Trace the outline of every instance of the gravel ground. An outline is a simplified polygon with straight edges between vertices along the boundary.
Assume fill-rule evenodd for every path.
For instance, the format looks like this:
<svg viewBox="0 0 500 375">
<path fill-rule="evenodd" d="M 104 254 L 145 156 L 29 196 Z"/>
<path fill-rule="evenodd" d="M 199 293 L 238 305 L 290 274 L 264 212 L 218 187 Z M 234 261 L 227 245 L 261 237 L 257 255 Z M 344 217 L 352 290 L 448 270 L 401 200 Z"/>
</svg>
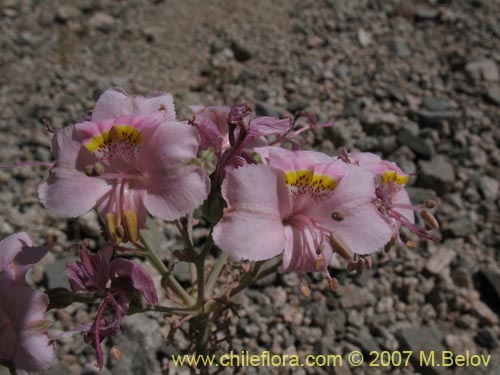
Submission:
<svg viewBox="0 0 500 375">
<path fill-rule="evenodd" d="M 175 95 L 179 117 L 189 117 L 188 104 L 221 105 L 243 100 L 254 106 L 260 114 L 283 115 L 303 108 L 337 124 L 331 129 L 317 129 L 307 135 L 308 146 L 334 155 L 341 148 L 376 152 L 399 163 L 406 172 L 416 172 L 410 191 L 416 203 L 431 197 L 437 200 L 443 239 L 438 245 L 422 240 L 414 250 L 398 249 L 376 256 L 374 269 L 359 276 L 347 273 L 340 261 L 334 270 L 342 285 L 333 294 L 321 276 L 307 275 L 313 292 L 309 300 L 299 295 L 297 275 L 290 274 L 274 277 L 247 291 L 240 299 L 239 317 L 231 321 L 234 351 L 345 355 L 351 351 L 445 350 L 493 355 L 489 367 L 416 368 L 414 361 L 407 367 L 355 367 L 279 369 L 267 368 L 226 369 L 225 373 L 252 374 L 420 374 L 500 374 L 500 252 L 499 188 L 500 164 L 500 2 L 496 0 L 365 1 L 361 0 L 218 0 L 206 1 L 186 0 L 68 1 L 2 0 L 0 4 L 0 164 L 26 160 L 50 161 L 50 137 L 44 130 L 43 119 L 58 128 L 79 121 L 103 90 L 114 85 L 139 94 L 168 91 Z M 47 171 L 39 166 L 0 171 L 0 238 L 19 230 L 28 231 L 38 243 L 55 241 L 54 251 L 33 271 L 30 282 L 44 288 L 66 285 L 62 272 L 65 262 L 75 257 L 68 244 L 88 237 L 96 246 L 100 230 L 94 214 L 75 220 L 64 220 L 41 208 L 35 190 Z M 156 315 L 128 317 L 115 343 L 121 347 L 125 358 L 119 362 L 108 361 L 103 374 L 160 374 L 169 354 L 186 351 L 187 343 L 180 334 L 174 345 L 166 341 L 169 324 Z M 78 336 L 60 343 L 58 365 L 46 374 L 96 374 L 92 351 Z M 52 314 L 55 333 L 88 321 L 91 311 L 80 304 Z M 179 239 L 171 226 L 160 225 L 168 240 L 162 249 L 175 248 Z M 187 369 L 170 367 L 170 373 L 185 374 Z M 195 234 L 200 241 L 207 233 L 202 227 Z M 184 273 L 181 264 L 175 270 L 182 277 Z"/>
</svg>

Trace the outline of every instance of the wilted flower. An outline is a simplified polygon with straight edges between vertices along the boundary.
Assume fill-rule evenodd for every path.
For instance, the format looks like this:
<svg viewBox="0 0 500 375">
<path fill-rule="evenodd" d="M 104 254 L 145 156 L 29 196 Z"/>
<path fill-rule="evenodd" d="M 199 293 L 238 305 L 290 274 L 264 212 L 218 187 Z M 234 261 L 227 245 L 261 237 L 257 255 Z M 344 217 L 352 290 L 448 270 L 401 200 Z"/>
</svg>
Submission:
<svg viewBox="0 0 500 375">
<path fill-rule="evenodd" d="M 99 367 L 103 366 L 103 355 L 100 343 L 106 337 L 115 335 L 119 330 L 122 317 L 128 310 L 130 305 L 133 301 L 140 303 L 141 295 L 148 304 L 158 304 L 158 298 L 155 286 L 149 275 L 137 264 L 129 260 L 118 258 L 112 260 L 113 250 L 112 245 L 106 245 L 95 255 L 90 254 L 83 244 L 80 250 L 80 261 L 66 265 L 66 271 L 72 291 L 89 293 L 96 292 L 102 295 L 103 299 L 99 306 L 96 318 L 85 338 L 86 342 L 93 346 L 97 353 Z M 112 311 L 112 317 L 108 320 L 104 316 L 107 309 Z"/>
<path fill-rule="evenodd" d="M 28 269 L 42 258 L 48 251 L 50 247 L 33 247 L 31 240 L 26 233 L 15 233 L 0 242 L 0 365 L 4 365 L 17 374 L 36 373 L 48 369 L 55 358 L 55 350 L 47 334 L 47 330 L 51 323 L 44 316 L 49 303 L 48 297 L 44 294 L 25 286 L 25 275 Z"/>
<path fill-rule="evenodd" d="M 375 198 L 375 182 L 372 174 L 361 168 L 331 158 L 323 154 L 307 151 L 289 151 L 278 148 L 263 148 L 257 150 L 269 165 L 249 165 L 236 169 L 227 175 L 222 187 L 222 194 L 228 205 L 220 222 L 214 229 L 214 242 L 224 251 L 236 257 L 255 261 L 269 259 L 283 252 L 283 263 L 281 271 L 294 271 L 305 272 L 326 269 L 334 251 L 366 254 L 376 251 L 390 240 L 391 228 L 380 216 L 373 202 Z"/>
<path fill-rule="evenodd" d="M 136 241 L 138 228 L 144 226 L 147 211 L 153 216 L 168 220 L 178 219 L 199 206 L 208 195 L 209 187 L 209 180 L 200 167 L 196 165 L 196 154 L 199 142 L 196 130 L 187 124 L 173 121 L 166 123 L 157 116 L 136 116 L 132 115 L 98 122 L 85 122 L 61 129 L 55 133 L 52 148 L 56 161 L 48 177 L 39 187 L 39 193 L 42 203 L 47 207 L 64 216 L 73 217 L 83 214 L 97 206 L 99 213 L 103 218 L 110 236 L 115 243 L 123 241 Z"/>
</svg>

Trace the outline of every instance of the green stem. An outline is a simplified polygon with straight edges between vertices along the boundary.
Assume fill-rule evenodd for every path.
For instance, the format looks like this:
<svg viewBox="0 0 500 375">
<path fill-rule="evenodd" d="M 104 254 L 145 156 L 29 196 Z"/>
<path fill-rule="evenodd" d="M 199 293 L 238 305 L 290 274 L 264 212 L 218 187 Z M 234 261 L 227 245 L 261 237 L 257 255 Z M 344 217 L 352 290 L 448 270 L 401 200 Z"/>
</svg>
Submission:
<svg viewBox="0 0 500 375">
<path fill-rule="evenodd" d="M 225 264 L 228 257 L 226 253 L 221 253 L 214 266 L 207 280 L 206 286 L 205 287 L 206 291 L 206 295 L 210 296 L 215 286 L 217 280 Z"/>
<path fill-rule="evenodd" d="M 158 312 L 174 314 L 181 314 L 192 313 L 195 311 L 195 307 L 170 307 L 158 305 L 148 305 L 146 309 L 146 311 Z"/>
<path fill-rule="evenodd" d="M 158 256 L 154 250 L 150 246 L 145 238 L 141 235 L 140 237 L 145 249 L 147 258 L 163 277 L 166 283 L 172 291 L 180 297 L 187 306 L 191 305 L 195 303 L 195 301 L 178 282 Z"/>
</svg>

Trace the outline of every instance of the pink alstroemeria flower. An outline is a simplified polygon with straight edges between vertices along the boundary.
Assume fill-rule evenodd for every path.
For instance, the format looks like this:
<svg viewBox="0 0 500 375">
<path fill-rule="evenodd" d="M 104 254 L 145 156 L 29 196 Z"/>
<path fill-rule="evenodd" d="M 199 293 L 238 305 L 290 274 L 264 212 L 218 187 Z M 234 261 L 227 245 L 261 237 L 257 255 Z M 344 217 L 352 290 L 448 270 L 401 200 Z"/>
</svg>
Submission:
<svg viewBox="0 0 500 375">
<path fill-rule="evenodd" d="M 130 116 L 98 122 L 85 122 L 58 130 L 54 137 L 52 150 L 56 160 L 49 176 L 39 187 L 39 194 L 43 205 L 63 216 L 74 217 L 85 213 L 97 206 L 99 212 L 105 222 L 111 238 L 115 243 L 129 240 L 133 242 L 137 241 L 137 227 L 144 227 L 147 211 L 153 216 L 166 220 L 175 220 L 185 215 L 199 206 L 207 197 L 209 190 L 209 179 L 200 167 L 196 165 L 196 157 L 199 141 L 197 130 L 187 124 L 173 121 L 165 123 L 159 116 Z"/>
<path fill-rule="evenodd" d="M 379 212 L 393 227 L 393 237 L 399 239 L 401 243 L 399 234 L 401 226 L 405 226 L 413 232 L 421 237 L 435 241 L 439 239 L 430 235 L 415 225 L 415 219 L 414 212 L 423 210 L 425 208 L 412 205 L 408 194 L 405 188 L 409 178 L 409 175 L 405 173 L 398 167 L 396 163 L 381 159 L 378 155 L 371 153 L 364 152 L 345 155 L 348 162 L 356 164 L 366 169 L 375 174 L 376 178 L 376 199 L 375 203 L 378 208 Z M 437 229 L 437 221 L 427 212 L 424 216 L 425 221 L 427 215 L 432 218 L 432 229 Z"/>
<path fill-rule="evenodd" d="M 292 271 L 305 272 L 323 269 L 329 277 L 326 269 L 331 259 L 332 253 L 331 237 L 353 253 L 368 254 L 385 245 L 391 238 L 391 228 L 380 216 L 373 202 L 375 198 L 375 182 L 372 174 L 357 166 L 349 165 L 319 153 L 308 151 L 293 151 L 272 147 L 256 149 L 268 165 L 248 165 L 236 169 L 227 175 L 222 186 L 222 194 L 228 205 L 221 220 L 214 229 L 214 241 L 224 251 L 238 258 L 256 261 L 269 259 L 283 252 L 283 263 L 280 272 Z"/>
<path fill-rule="evenodd" d="M 47 333 L 50 322 L 46 319 L 45 313 L 50 301 L 45 294 L 25 286 L 25 275 L 29 268 L 41 259 L 48 251 L 50 247 L 33 247 L 31 240 L 26 233 L 16 233 L 0 241 L 0 364 L 9 368 L 12 373 L 20 374 L 37 373 L 49 369 L 55 357 L 55 350 Z"/>
<path fill-rule="evenodd" d="M 120 90 L 116 89 L 108 89 L 100 96 L 92 113 L 90 120 L 93 122 L 100 122 L 105 120 L 119 118 L 128 115 L 156 115 L 164 121 L 174 121 L 176 118 L 175 108 L 172 95 L 165 93 L 150 97 L 145 97 L 137 95 L 131 96 Z"/>
<path fill-rule="evenodd" d="M 76 292 L 92 293 L 97 292 L 103 295 L 103 299 L 98 309 L 96 319 L 85 337 L 85 341 L 94 347 L 97 353 L 98 365 L 101 369 L 103 365 L 103 352 L 100 344 L 105 338 L 118 334 L 122 318 L 127 312 L 131 303 L 136 302 L 140 304 L 141 294 L 148 304 L 158 304 L 158 298 L 155 286 L 150 276 L 137 264 L 127 259 L 117 258 L 112 260 L 113 250 L 113 245 L 106 245 L 95 255 L 90 254 L 83 244 L 80 250 L 80 261 L 66 265 L 66 272 L 72 290 Z M 103 316 L 107 309 L 111 310 L 112 316 L 109 320 Z"/>
</svg>

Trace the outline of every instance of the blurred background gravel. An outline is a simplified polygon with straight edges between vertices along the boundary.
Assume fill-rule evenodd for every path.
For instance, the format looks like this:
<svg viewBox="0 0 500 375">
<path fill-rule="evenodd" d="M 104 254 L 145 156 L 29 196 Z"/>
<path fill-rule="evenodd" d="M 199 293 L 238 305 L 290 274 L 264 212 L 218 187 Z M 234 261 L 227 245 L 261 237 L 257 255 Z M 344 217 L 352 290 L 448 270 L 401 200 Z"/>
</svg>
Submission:
<svg viewBox="0 0 500 375">
<path fill-rule="evenodd" d="M 321 121 L 334 120 L 336 126 L 307 133 L 307 146 L 333 155 L 340 149 L 372 151 L 399 163 L 406 172 L 416 173 L 411 182 L 411 197 L 417 203 L 432 197 L 439 203 L 436 213 L 442 225 L 443 240 L 437 244 L 421 241 L 414 250 L 398 249 L 376 256 L 374 269 L 359 276 L 348 274 L 339 260 L 332 269 L 343 285 L 333 294 L 321 275 L 307 275 L 313 292 L 309 300 L 299 295 L 297 275 L 289 274 L 269 278 L 240 297 L 240 318 L 232 319 L 233 349 L 258 353 L 266 349 L 278 354 L 345 354 L 353 350 L 448 350 L 493 355 L 489 367 L 449 368 L 386 367 L 330 368 L 229 368 L 222 373 L 257 374 L 500 374 L 500 277 L 499 254 L 500 235 L 499 200 L 500 152 L 500 2 L 496 0 L 430 0 L 426 1 L 380 0 L 209 0 L 131 0 L 123 1 L 101 0 L 67 1 L 1 0 L 0 9 L 0 164 L 28 160 L 51 161 L 50 136 L 44 130 L 43 119 L 57 128 L 79 122 L 105 88 L 120 87 L 131 93 L 147 95 L 164 91 L 174 93 L 179 117 L 189 118 L 189 104 L 218 105 L 247 101 L 262 115 L 284 115 L 303 108 L 319 116 Z M 0 238 L 21 230 L 29 232 L 37 243 L 54 242 L 56 248 L 32 273 L 30 283 L 46 288 L 66 285 L 63 265 L 76 256 L 68 245 L 87 237 L 95 247 L 101 235 L 95 214 L 68 221 L 42 209 L 35 190 L 47 171 L 36 166 L 0 171 Z M 167 342 L 168 322 L 155 314 L 127 317 L 115 342 L 125 354 L 121 362 L 108 361 L 103 374 L 161 374 L 171 353 L 185 353 L 189 344 L 179 334 L 175 343 Z M 77 336 L 59 344 L 59 363 L 46 374 L 96 374 L 92 350 Z M 57 333 L 88 321 L 93 312 L 82 304 L 50 314 Z M 180 241 L 173 227 L 160 225 L 168 241 L 161 245 L 166 259 Z M 183 263 L 174 268 L 180 279 L 187 277 Z M 208 233 L 202 227 L 195 232 L 197 242 L 204 239 Z M 188 369 L 170 366 L 170 374 L 189 373 Z"/>
</svg>

